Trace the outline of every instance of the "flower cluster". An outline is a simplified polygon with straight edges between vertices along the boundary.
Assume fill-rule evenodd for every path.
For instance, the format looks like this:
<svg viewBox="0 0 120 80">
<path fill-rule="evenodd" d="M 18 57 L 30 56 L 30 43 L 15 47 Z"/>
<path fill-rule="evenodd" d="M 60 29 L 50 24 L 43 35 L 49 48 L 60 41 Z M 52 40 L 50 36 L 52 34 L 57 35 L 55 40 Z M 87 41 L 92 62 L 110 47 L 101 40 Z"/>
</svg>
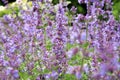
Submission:
<svg viewBox="0 0 120 80">
<path fill-rule="evenodd" d="M 83 79 L 98 80 L 118 80 L 120 77 L 120 61 L 119 63 L 120 57 L 120 23 L 114 19 L 114 17 L 112 14 L 112 4 L 111 0 L 78 0 L 79 4 L 83 3 L 87 5 L 87 14 L 85 15 L 76 13 L 76 8 L 72 6 L 71 14 L 69 10 L 66 6 L 68 5 L 66 1 L 62 0 L 58 5 L 53 6 L 51 0 L 33 0 L 31 6 L 27 5 L 26 9 L 20 7 L 19 15 L 14 14 L 4 15 L 4 17 L 0 18 L 0 79 L 3 80 L 31 79 L 32 80 L 57 80 L 59 79 L 64 80 L 64 75 L 70 74 L 75 76 L 77 80 Z M 28 76 L 27 78 L 23 78 L 22 73 Z"/>
</svg>

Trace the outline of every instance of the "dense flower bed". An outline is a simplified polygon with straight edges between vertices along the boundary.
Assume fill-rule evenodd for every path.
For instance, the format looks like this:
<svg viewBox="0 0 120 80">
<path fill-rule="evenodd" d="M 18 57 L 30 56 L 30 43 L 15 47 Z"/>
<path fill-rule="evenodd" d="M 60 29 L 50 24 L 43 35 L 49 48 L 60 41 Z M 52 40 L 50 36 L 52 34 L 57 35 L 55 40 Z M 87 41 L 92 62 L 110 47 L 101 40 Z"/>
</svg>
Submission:
<svg viewBox="0 0 120 80">
<path fill-rule="evenodd" d="M 76 14 L 76 8 L 73 6 L 69 11 L 67 7 L 67 3 L 65 0 L 61 0 L 60 3 L 54 6 L 53 5 L 50 0 L 32 0 L 32 6 L 26 5 L 26 8 L 21 8 L 23 7 L 19 5 L 20 11 L 17 16 L 16 14 L 4 15 L 4 17 L 0 18 L 0 79 L 3 80 L 119 80 L 120 78 L 120 23 L 114 19 L 114 17 L 111 12 L 112 8 L 111 0 L 78 0 L 79 4 L 85 3 L 87 6 L 87 15 L 80 14 Z"/>
</svg>

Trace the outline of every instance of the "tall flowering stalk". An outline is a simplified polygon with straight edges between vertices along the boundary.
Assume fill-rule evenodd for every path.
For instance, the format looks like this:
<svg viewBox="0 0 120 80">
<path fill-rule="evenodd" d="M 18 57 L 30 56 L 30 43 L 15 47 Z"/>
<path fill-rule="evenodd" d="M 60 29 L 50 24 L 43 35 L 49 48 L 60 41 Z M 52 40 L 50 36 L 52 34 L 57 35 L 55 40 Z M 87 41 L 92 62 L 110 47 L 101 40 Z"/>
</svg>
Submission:
<svg viewBox="0 0 120 80">
<path fill-rule="evenodd" d="M 55 53 L 57 62 L 57 66 L 59 66 L 58 69 L 58 73 L 64 72 L 66 65 L 67 67 L 66 59 L 65 50 L 65 46 L 67 42 L 68 31 L 67 30 L 67 23 L 68 25 L 67 17 L 65 15 L 65 8 L 64 10 L 63 6 L 61 2 L 58 7 L 58 10 L 56 14 L 56 26 L 55 30 L 56 28 L 55 35 L 53 38 L 53 52 Z"/>
<path fill-rule="evenodd" d="M 118 79 L 115 72 L 117 72 L 119 75 L 119 64 L 118 60 L 119 60 L 118 56 L 118 51 L 115 49 L 118 49 L 118 46 L 114 44 L 119 43 L 118 37 L 119 33 L 118 31 L 115 31 L 119 29 L 118 23 L 114 18 L 111 11 L 111 6 L 107 4 L 112 4 L 111 1 L 112 0 L 106 1 L 87 1 L 79 0 L 80 3 L 86 3 L 87 5 L 87 13 L 89 13 L 85 16 L 88 24 L 88 30 L 89 36 L 88 34 L 89 40 L 92 44 L 90 45 L 94 46 L 94 50 L 95 52 L 93 54 L 93 60 L 91 68 L 94 68 L 90 70 L 94 71 L 92 73 L 92 78 L 99 79 Z M 107 73 L 111 73 L 112 74 L 112 78 L 109 74 Z M 114 61 L 110 61 L 114 59 Z M 117 66 L 113 66 L 113 64 L 115 65 Z"/>
</svg>

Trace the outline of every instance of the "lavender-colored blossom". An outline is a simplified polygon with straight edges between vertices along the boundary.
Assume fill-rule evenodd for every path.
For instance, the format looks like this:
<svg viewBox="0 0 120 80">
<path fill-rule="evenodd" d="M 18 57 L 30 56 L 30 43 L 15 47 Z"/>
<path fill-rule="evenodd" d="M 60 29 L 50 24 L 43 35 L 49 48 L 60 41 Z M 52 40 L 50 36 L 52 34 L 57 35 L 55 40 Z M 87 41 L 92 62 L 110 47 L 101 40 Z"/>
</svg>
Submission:
<svg viewBox="0 0 120 80">
<path fill-rule="evenodd" d="M 18 70 L 14 70 L 13 69 L 12 74 L 15 79 L 20 77 L 19 76 Z"/>
<path fill-rule="evenodd" d="M 115 80 L 119 79 L 120 75 L 120 67 L 119 58 L 120 48 L 119 50 L 120 44 L 120 26 L 119 21 L 116 21 L 112 13 L 112 4 L 111 0 L 78 0 L 79 4 L 86 4 L 87 8 L 87 15 L 77 14 L 76 16 L 76 8 L 74 7 L 71 8 L 72 14 L 69 14 L 67 7 L 66 8 L 67 4 L 65 0 L 61 0 L 61 2 L 57 5 L 53 6 L 51 0 L 32 0 L 32 4 L 30 7 L 28 4 L 26 9 L 22 8 L 17 16 L 11 15 L 5 15 L 0 18 L 0 79 L 6 80 L 10 77 L 11 80 L 21 78 L 21 74 L 20 76 L 19 73 L 26 71 L 30 77 L 31 73 L 36 76 L 33 71 L 34 68 L 43 73 L 45 69 L 50 71 L 41 75 L 37 75 L 36 80 L 40 80 L 44 77 L 47 80 L 50 78 L 54 80 L 59 79 L 61 74 L 74 74 L 78 80 L 83 79 L 84 75 L 84 71 L 86 73 L 89 79 L 102 80 Z M 80 57 L 75 58 L 80 61 L 80 65 L 74 66 L 69 65 L 69 60 L 77 54 L 80 54 Z M 25 64 L 23 69 L 21 71 L 21 64 L 23 68 L 23 66 L 21 63 Z M 66 48 L 70 43 L 70 49 Z M 7 4 L 7 0 L 3 2 Z M 50 50 L 46 49 L 50 47 Z M 36 67 L 36 62 L 38 64 Z"/>
<path fill-rule="evenodd" d="M 6 4 L 8 3 L 8 0 L 2 0 L 3 3 Z"/>
<path fill-rule="evenodd" d="M 80 72 L 76 72 L 76 75 L 75 73 L 77 80 L 78 78 L 78 80 L 82 78 L 81 73 Z"/>
</svg>

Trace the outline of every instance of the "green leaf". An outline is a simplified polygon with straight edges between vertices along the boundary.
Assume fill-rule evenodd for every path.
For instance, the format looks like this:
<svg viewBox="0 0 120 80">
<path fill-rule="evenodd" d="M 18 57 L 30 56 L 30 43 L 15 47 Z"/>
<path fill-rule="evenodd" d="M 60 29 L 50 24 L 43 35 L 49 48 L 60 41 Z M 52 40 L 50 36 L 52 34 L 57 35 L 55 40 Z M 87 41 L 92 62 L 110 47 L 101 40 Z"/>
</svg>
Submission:
<svg viewBox="0 0 120 80">
<path fill-rule="evenodd" d="M 70 59 L 72 60 L 69 60 L 68 64 L 71 65 L 82 65 L 82 55 L 81 57 L 80 53 L 79 53 L 75 55 Z"/>
<path fill-rule="evenodd" d="M 82 79 L 84 80 L 88 80 L 88 75 L 86 73 L 82 73 Z"/>
<path fill-rule="evenodd" d="M 64 80 L 77 80 L 75 76 L 76 75 L 70 74 L 65 74 L 64 76 Z"/>
<path fill-rule="evenodd" d="M 49 52 L 51 50 L 52 46 L 52 44 L 50 40 L 47 40 L 46 43 L 46 48 Z"/>
<path fill-rule="evenodd" d="M 87 49 L 89 45 L 89 42 L 84 43 L 82 46 L 84 49 Z"/>
<path fill-rule="evenodd" d="M 20 78 L 20 80 L 28 80 L 29 78 L 29 74 L 26 72 L 19 72 Z"/>
<path fill-rule="evenodd" d="M 79 44 L 73 44 L 67 43 L 66 46 L 67 51 L 68 50 L 77 46 Z"/>
</svg>

